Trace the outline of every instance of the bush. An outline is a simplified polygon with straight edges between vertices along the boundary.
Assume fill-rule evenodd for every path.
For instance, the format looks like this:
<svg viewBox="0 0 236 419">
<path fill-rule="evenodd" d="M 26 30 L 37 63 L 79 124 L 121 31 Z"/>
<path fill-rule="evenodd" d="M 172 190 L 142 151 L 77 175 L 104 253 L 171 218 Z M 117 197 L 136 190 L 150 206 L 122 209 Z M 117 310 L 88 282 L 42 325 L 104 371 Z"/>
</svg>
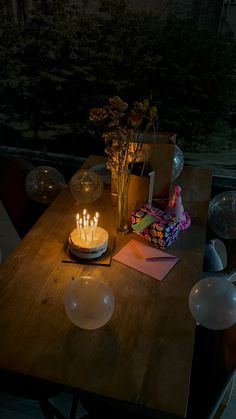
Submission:
<svg viewBox="0 0 236 419">
<path fill-rule="evenodd" d="M 65 132 L 70 131 L 68 148 L 78 150 L 78 136 L 89 138 L 94 135 L 88 122 L 89 108 L 96 106 L 102 106 L 110 95 L 119 95 L 129 103 L 151 95 L 159 110 L 160 131 L 174 131 L 186 142 L 193 142 L 212 133 L 218 119 L 227 119 L 230 111 L 232 91 L 231 76 L 235 68 L 236 58 L 235 41 L 227 36 L 220 36 L 198 29 L 193 22 L 172 17 L 163 22 L 155 13 L 139 13 L 129 8 L 124 1 L 101 1 L 100 13 L 88 15 L 73 12 L 67 8 L 66 12 L 60 1 L 55 1 L 43 6 L 24 24 L 15 24 L 4 21 L 0 39 L 0 57 L 3 64 L 0 69 L 0 92 L 1 96 L 0 111 L 5 119 L 5 123 L 12 127 L 16 121 L 25 123 L 38 148 L 50 129 L 53 131 L 55 147 L 60 143 L 61 127 L 65 138 Z"/>
</svg>

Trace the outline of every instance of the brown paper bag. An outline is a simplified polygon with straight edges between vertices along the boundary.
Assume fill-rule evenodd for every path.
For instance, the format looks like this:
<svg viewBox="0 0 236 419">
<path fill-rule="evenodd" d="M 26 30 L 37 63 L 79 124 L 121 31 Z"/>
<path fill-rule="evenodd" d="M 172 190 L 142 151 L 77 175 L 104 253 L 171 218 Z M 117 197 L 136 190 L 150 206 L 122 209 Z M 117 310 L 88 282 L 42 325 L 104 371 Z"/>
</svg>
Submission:
<svg viewBox="0 0 236 419">
<path fill-rule="evenodd" d="M 141 158 L 136 161 L 146 160 L 151 170 L 155 172 L 155 178 L 153 192 L 153 198 L 151 203 L 152 205 L 160 208 L 167 205 L 169 197 L 171 178 L 173 161 L 174 145 L 176 141 L 176 134 L 170 133 L 160 133 L 158 136 L 158 143 L 153 144 L 153 134 L 145 134 L 145 137 L 141 139 L 146 141 L 142 148 Z M 128 195 L 128 210 L 130 215 L 132 211 L 136 209 L 141 205 L 148 202 L 150 181 L 150 178 L 146 176 L 131 175 L 131 177 Z M 115 206 L 117 202 L 117 194 L 114 176 L 112 176 L 111 190 L 112 196 L 112 202 Z"/>
</svg>

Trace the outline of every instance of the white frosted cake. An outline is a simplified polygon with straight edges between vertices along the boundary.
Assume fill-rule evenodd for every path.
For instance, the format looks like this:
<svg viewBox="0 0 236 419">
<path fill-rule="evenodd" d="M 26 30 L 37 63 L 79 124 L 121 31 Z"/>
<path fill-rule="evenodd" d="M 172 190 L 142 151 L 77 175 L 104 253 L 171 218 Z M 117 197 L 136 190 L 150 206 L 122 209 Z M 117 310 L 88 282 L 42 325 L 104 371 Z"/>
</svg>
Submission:
<svg viewBox="0 0 236 419">
<path fill-rule="evenodd" d="M 101 256 L 106 252 L 108 245 L 108 232 L 100 227 L 96 227 L 93 234 L 89 230 L 86 237 L 82 237 L 78 234 L 78 230 L 74 229 L 70 234 L 69 239 L 69 249 L 72 255 L 78 258 L 83 259 L 93 259 L 97 258 Z"/>
</svg>

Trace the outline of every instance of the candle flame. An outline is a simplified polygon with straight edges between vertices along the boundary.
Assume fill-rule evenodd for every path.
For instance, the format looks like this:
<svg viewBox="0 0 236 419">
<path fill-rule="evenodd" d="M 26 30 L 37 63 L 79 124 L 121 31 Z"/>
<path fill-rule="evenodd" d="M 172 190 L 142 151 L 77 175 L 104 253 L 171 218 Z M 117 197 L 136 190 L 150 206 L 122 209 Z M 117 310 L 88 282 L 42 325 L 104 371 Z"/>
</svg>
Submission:
<svg viewBox="0 0 236 419">
<path fill-rule="evenodd" d="M 99 214 L 100 213 L 96 212 L 92 220 L 90 215 L 85 208 L 82 212 L 82 216 L 81 218 L 79 213 L 76 214 L 76 219 L 77 225 L 78 237 L 83 241 L 91 241 L 95 240 L 96 233 L 96 229 L 98 224 L 98 220 Z"/>
</svg>

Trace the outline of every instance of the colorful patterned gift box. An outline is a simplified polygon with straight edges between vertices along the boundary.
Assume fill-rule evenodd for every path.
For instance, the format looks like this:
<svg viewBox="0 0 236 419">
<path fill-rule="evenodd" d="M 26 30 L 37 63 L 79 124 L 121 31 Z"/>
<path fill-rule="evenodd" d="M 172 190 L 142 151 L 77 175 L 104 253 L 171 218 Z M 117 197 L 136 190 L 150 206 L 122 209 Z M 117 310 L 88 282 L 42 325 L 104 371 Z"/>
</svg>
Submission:
<svg viewBox="0 0 236 419">
<path fill-rule="evenodd" d="M 138 234 L 144 237 L 148 241 L 158 247 L 163 249 L 169 246 L 177 240 L 179 231 L 181 230 L 181 221 L 169 214 L 164 211 L 154 208 L 147 204 L 145 204 L 140 208 L 132 213 L 131 222 L 133 231 Z"/>
</svg>

